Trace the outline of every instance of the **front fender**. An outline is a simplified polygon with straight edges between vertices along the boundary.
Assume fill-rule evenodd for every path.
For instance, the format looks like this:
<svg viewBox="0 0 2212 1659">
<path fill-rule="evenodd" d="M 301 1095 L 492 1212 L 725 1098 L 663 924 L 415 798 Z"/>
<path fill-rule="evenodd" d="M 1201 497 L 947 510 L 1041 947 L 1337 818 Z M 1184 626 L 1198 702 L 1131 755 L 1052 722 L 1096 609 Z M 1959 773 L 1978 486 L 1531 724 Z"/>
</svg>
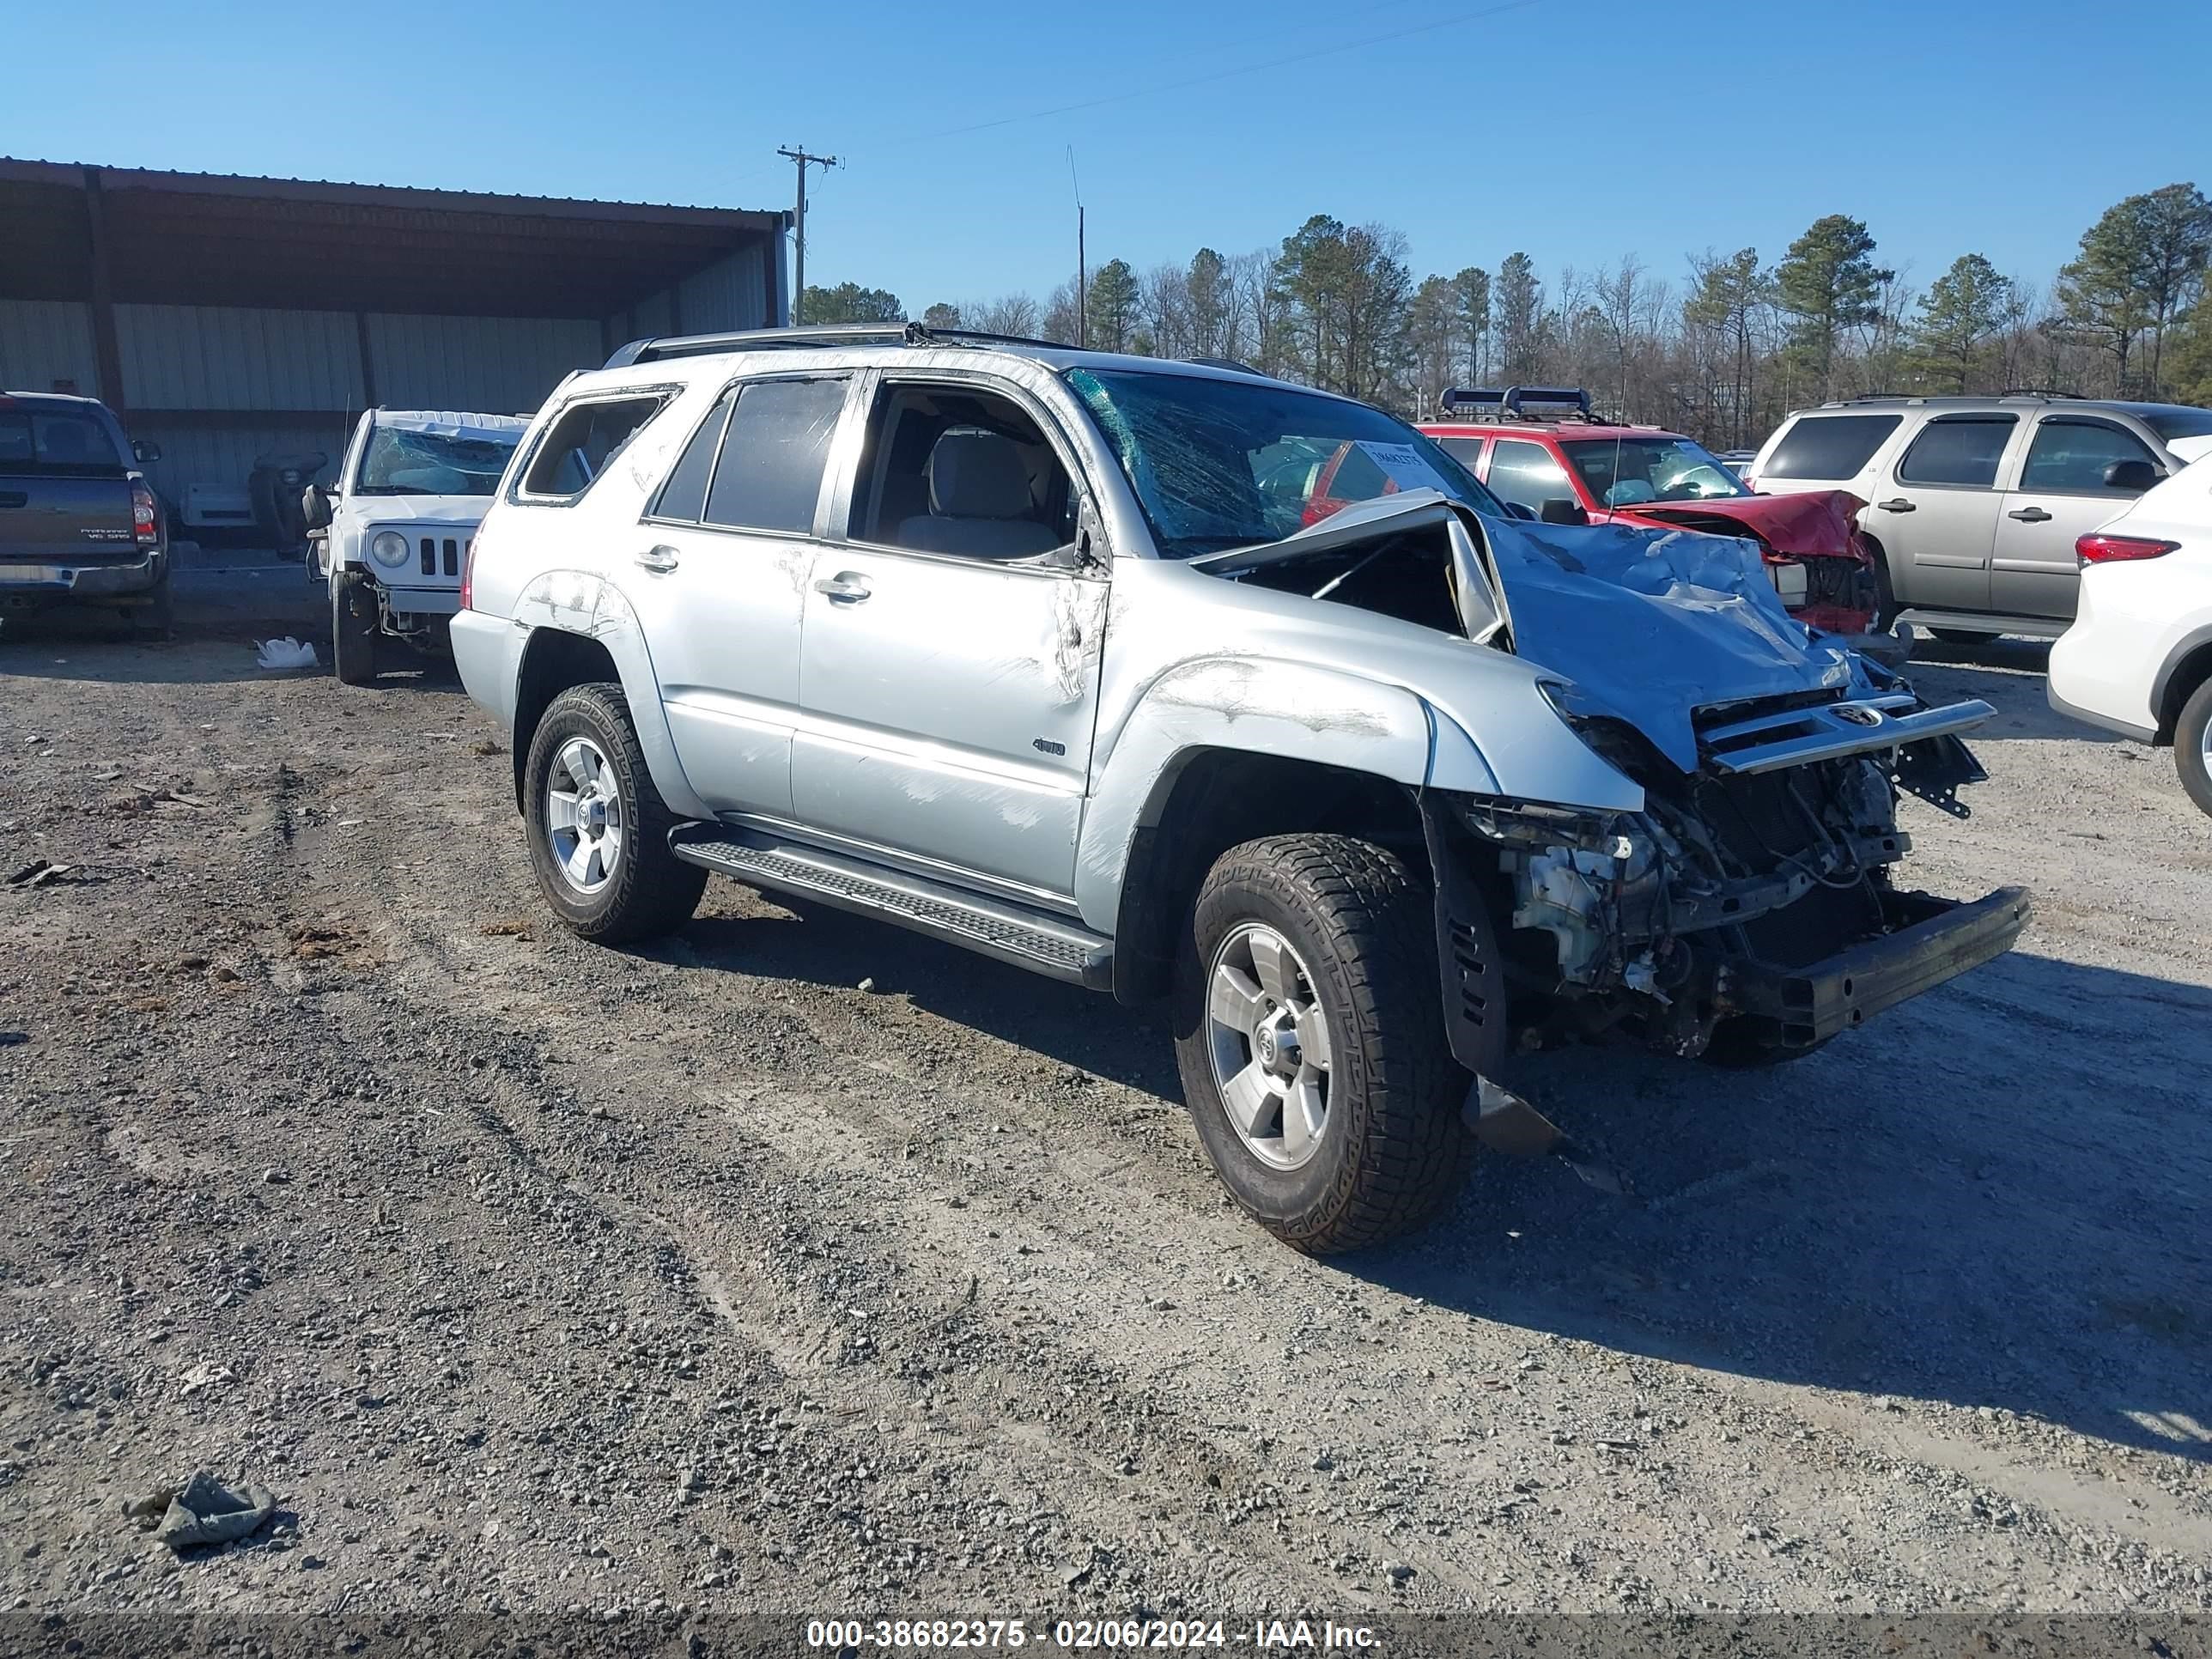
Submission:
<svg viewBox="0 0 2212 1659">
<path fill-rule="evenodd" d="M 1227 750 L 1294 758 L 1369 775 L 1407 787 L 1495 794 L 1500 787 L 1487 761 L 1462 726 L 1409 690 L 1315 664 L 1249 657 L 1218 656 L 1181 663 L 1152 683 L 1115 732 L 1101 732 L 1078 852 L 1074 896 L 1085 924 L 1105 933 L 1114 931 L 1133 841 L 1139 829 L 1156 824 L 1184 763 L 1199 753 Z"/>
<path fill-rule="evenodd" d="M 613 660 L 649 772 L 665 805 L 678 817 L 712 820 L 714 812 L 690 786 L 678 757 L 659 693 L 658 679 L 638 617 L 626 597 L 612 582 L 592 572 L 568 570 L 544 573 L 529 582 L 513 606 L 513 625 L 523 641 L 518 654 L 518 675 L 527 685 L 530 653 L 539 629 L 586 637 L 601 646 Z"/>
</svg>

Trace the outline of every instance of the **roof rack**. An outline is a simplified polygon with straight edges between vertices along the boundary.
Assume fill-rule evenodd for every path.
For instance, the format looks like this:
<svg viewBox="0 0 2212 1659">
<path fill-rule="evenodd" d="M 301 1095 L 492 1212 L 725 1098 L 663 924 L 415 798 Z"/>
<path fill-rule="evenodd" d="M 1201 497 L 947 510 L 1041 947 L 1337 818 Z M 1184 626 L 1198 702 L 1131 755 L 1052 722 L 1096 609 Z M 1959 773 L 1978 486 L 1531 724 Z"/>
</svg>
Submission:
<svg viewBox="0 0 2212 1659">
<path fill-rule="evenodd" d="M 917 322 L 879 324 L 869 323 L 775 328 L 691 336 L 651 337 L 633 341 L 617 349 L 603 366 L 609 369 L 674 358 L 750 350 L 801 349 L 854 345 L 970 346 L 1015 345 L 1054 349 L 1068 349 L 1060 343 L 1019 336 L 967 330 L 929 328 Z"/>
<path fill-rule="evenodd" d="M 2084 400 L 2082 394 L 2047 387 L 2021 386 L 2006 388 L 2000 395 L 2003 397 L 2033 397 L 2079 401 Z"/>
<path fill-rule="evenodd" d="M 1467 412 L 1475 420 L 1536 419 L 1527 413 L 1528 404 L 1571 405 L 1579 411 L 1580 422 L 1593 423 L 1592 404 L 1586 389 L 1516 386 L 1503 389 L 1454 387 L 1444 390 L 1439 399 L 1440 410 L 1446 414 Z"/>
</svg>

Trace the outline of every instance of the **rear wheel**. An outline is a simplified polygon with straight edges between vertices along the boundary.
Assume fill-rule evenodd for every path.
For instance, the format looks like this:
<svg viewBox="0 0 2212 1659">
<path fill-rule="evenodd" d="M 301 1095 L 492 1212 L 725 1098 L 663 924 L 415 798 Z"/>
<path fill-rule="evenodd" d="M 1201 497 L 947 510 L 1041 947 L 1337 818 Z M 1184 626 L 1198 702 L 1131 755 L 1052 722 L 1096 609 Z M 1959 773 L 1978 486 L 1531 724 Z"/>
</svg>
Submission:
<svg viewBox="0 0 2212 1659">
<path fill-rule="evenodd" d="M 332 615 L 331 641 L 334 667 L 339 682 L 351 686 L 374 684 L 377 671 L 379 623 L 373 586 L 363 578 L 341 570 L 333 574 L 330 585 Z"/>
<path fill-rule="evenodd" d="M 2177 769 L 2186 791 L 2197 805 L 2207 814 L 2212 814 L 2212 679 L 2206 680 L 2185 703 L 2177 722 L 2174 739 Z"/>
<path fill-rule="evenodd" d="M 690 918 L 705 886 L 706 871 L 678 860 L 669 849 L 667 835 L 676 822 L 653 783 L 619 684 L 600 682 L 572 687 L 553 699 L 532 736 L 526 769 L 525 801 L 532 860 L 542 891 L 565 925 L 583 938 L 610 945 L 647 939 L 672 932 Z"/>
<path fill-rule="evenodd" d="M 144 605 L 137 609 L 132 619 L 138 637 L 150 641 L 161 641 L 170 640 L 173 631 L 173 609 L 170 568 L 166 560 L 161 577 Z"/>
<path fill-rule="evenodd" d="M 1336 836 L 1298 835 L 1256 840 L 1224 854 L 1203 882 L 1179 956 L 1176 1005 L 1178 1062 L 1198 1133 L 1229 1193 L 1262 1226 L 1296 1249 L 1322 1255 L 1374 1244 L 1424 1224 L 1458 1191 L 1474 1146 L 1460 1115 L 1468 1077 L 1452 1060 L 1443 1027 L 1430 898 L 1396 858 L 1367 843 Z"/>
</svg>

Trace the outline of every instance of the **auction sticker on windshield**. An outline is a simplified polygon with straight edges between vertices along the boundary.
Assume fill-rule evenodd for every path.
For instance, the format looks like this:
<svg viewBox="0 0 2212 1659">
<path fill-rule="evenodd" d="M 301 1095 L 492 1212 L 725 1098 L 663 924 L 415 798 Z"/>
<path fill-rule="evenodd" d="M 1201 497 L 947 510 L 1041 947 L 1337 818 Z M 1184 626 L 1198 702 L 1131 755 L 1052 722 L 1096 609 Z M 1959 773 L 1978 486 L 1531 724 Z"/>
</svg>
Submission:
<svg viewBox="0 0 2212 1659">
<path fill-rule="evenodd" d="M 1443 480 L 1415 447 L 1407 444 L 1371 441 L 1358 441 L 1358 447 L 1375 462 L 1401 490 L 1425 488 L 1442 491 L 1447 489 Z"/>
</svg>

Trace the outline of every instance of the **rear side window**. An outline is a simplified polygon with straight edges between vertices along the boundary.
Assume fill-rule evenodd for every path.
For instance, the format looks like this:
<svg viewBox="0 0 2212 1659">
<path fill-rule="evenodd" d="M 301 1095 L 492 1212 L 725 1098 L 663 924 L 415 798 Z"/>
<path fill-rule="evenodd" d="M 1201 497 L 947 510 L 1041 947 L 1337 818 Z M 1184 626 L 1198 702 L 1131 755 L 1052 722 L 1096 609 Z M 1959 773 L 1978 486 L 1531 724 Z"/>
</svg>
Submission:
<svg viewBox="0 0 2212 1659">
<path fill-rule="evenodd" d="M 2105 422 L 2048 417 L 2038 425 L 2021 473 L 2021 490 L 2131 496 L 2140 491 L 2112 486 L 2103 477 L 2106 468 L 2118 462 L 2135 460 L 2155 465 L 2155 459 L 2141 441 L 2121 428 Z"/>
<path fill-rule="evenodd" d="M 1994 483 L 1999 463 L 2017 421 L 2013 416 L 1952 417 L 1931 422 L 1913 441 L 1898 466 L 1898 479 L 1905 483 L 1987 488 Z"/>
<path fill-rule="evenodd" d="M 755 381 L 740 388 L 708 492 L 703 520 L 711 525 L 792 533 L 811 531 L 829 448 L 847 394 L 844 379 Z"/>
<path fill-rule="evenodd" d="M 1895 415 L 1842 415 L 1802 416 L 1784 436 L 1765 465 L 1756 470 L 1760 477 L 1845 481 L 1856 476 L 1879 447 L 1901 424 L 1901 416 Z"/>
<path fill-rule="evenodd" d="M 708 488 L 737 392 L 733 388 L 725 391 L 684 450 L 659 494 L 649 516 L 685 522 L 697 521 L 702 513 Z"/>
<path fill-rule="evenodd" d="M 1471 473 L 1474 471 L 1480 461 L 1483 441 L 1475 437 L 1437 437 L 1435 441 L 1440 447 L 1459 462 Z"/>
<path fill-rule="evenodd" d="M 665 402 L 664 395 L 659 394 L 574 404 L 562 412 L 539 443 L 521 484 L 523 494 L 571 501 L 581 495 Z"/>
<path fill-rule="evenodd" d="M 122 477 L 125 466 L 104 424 L 94 416 L 73 410 L 0 410 L 0 473 L 21 476 L 40 473 L 79 476 Z"/>
</svg>

